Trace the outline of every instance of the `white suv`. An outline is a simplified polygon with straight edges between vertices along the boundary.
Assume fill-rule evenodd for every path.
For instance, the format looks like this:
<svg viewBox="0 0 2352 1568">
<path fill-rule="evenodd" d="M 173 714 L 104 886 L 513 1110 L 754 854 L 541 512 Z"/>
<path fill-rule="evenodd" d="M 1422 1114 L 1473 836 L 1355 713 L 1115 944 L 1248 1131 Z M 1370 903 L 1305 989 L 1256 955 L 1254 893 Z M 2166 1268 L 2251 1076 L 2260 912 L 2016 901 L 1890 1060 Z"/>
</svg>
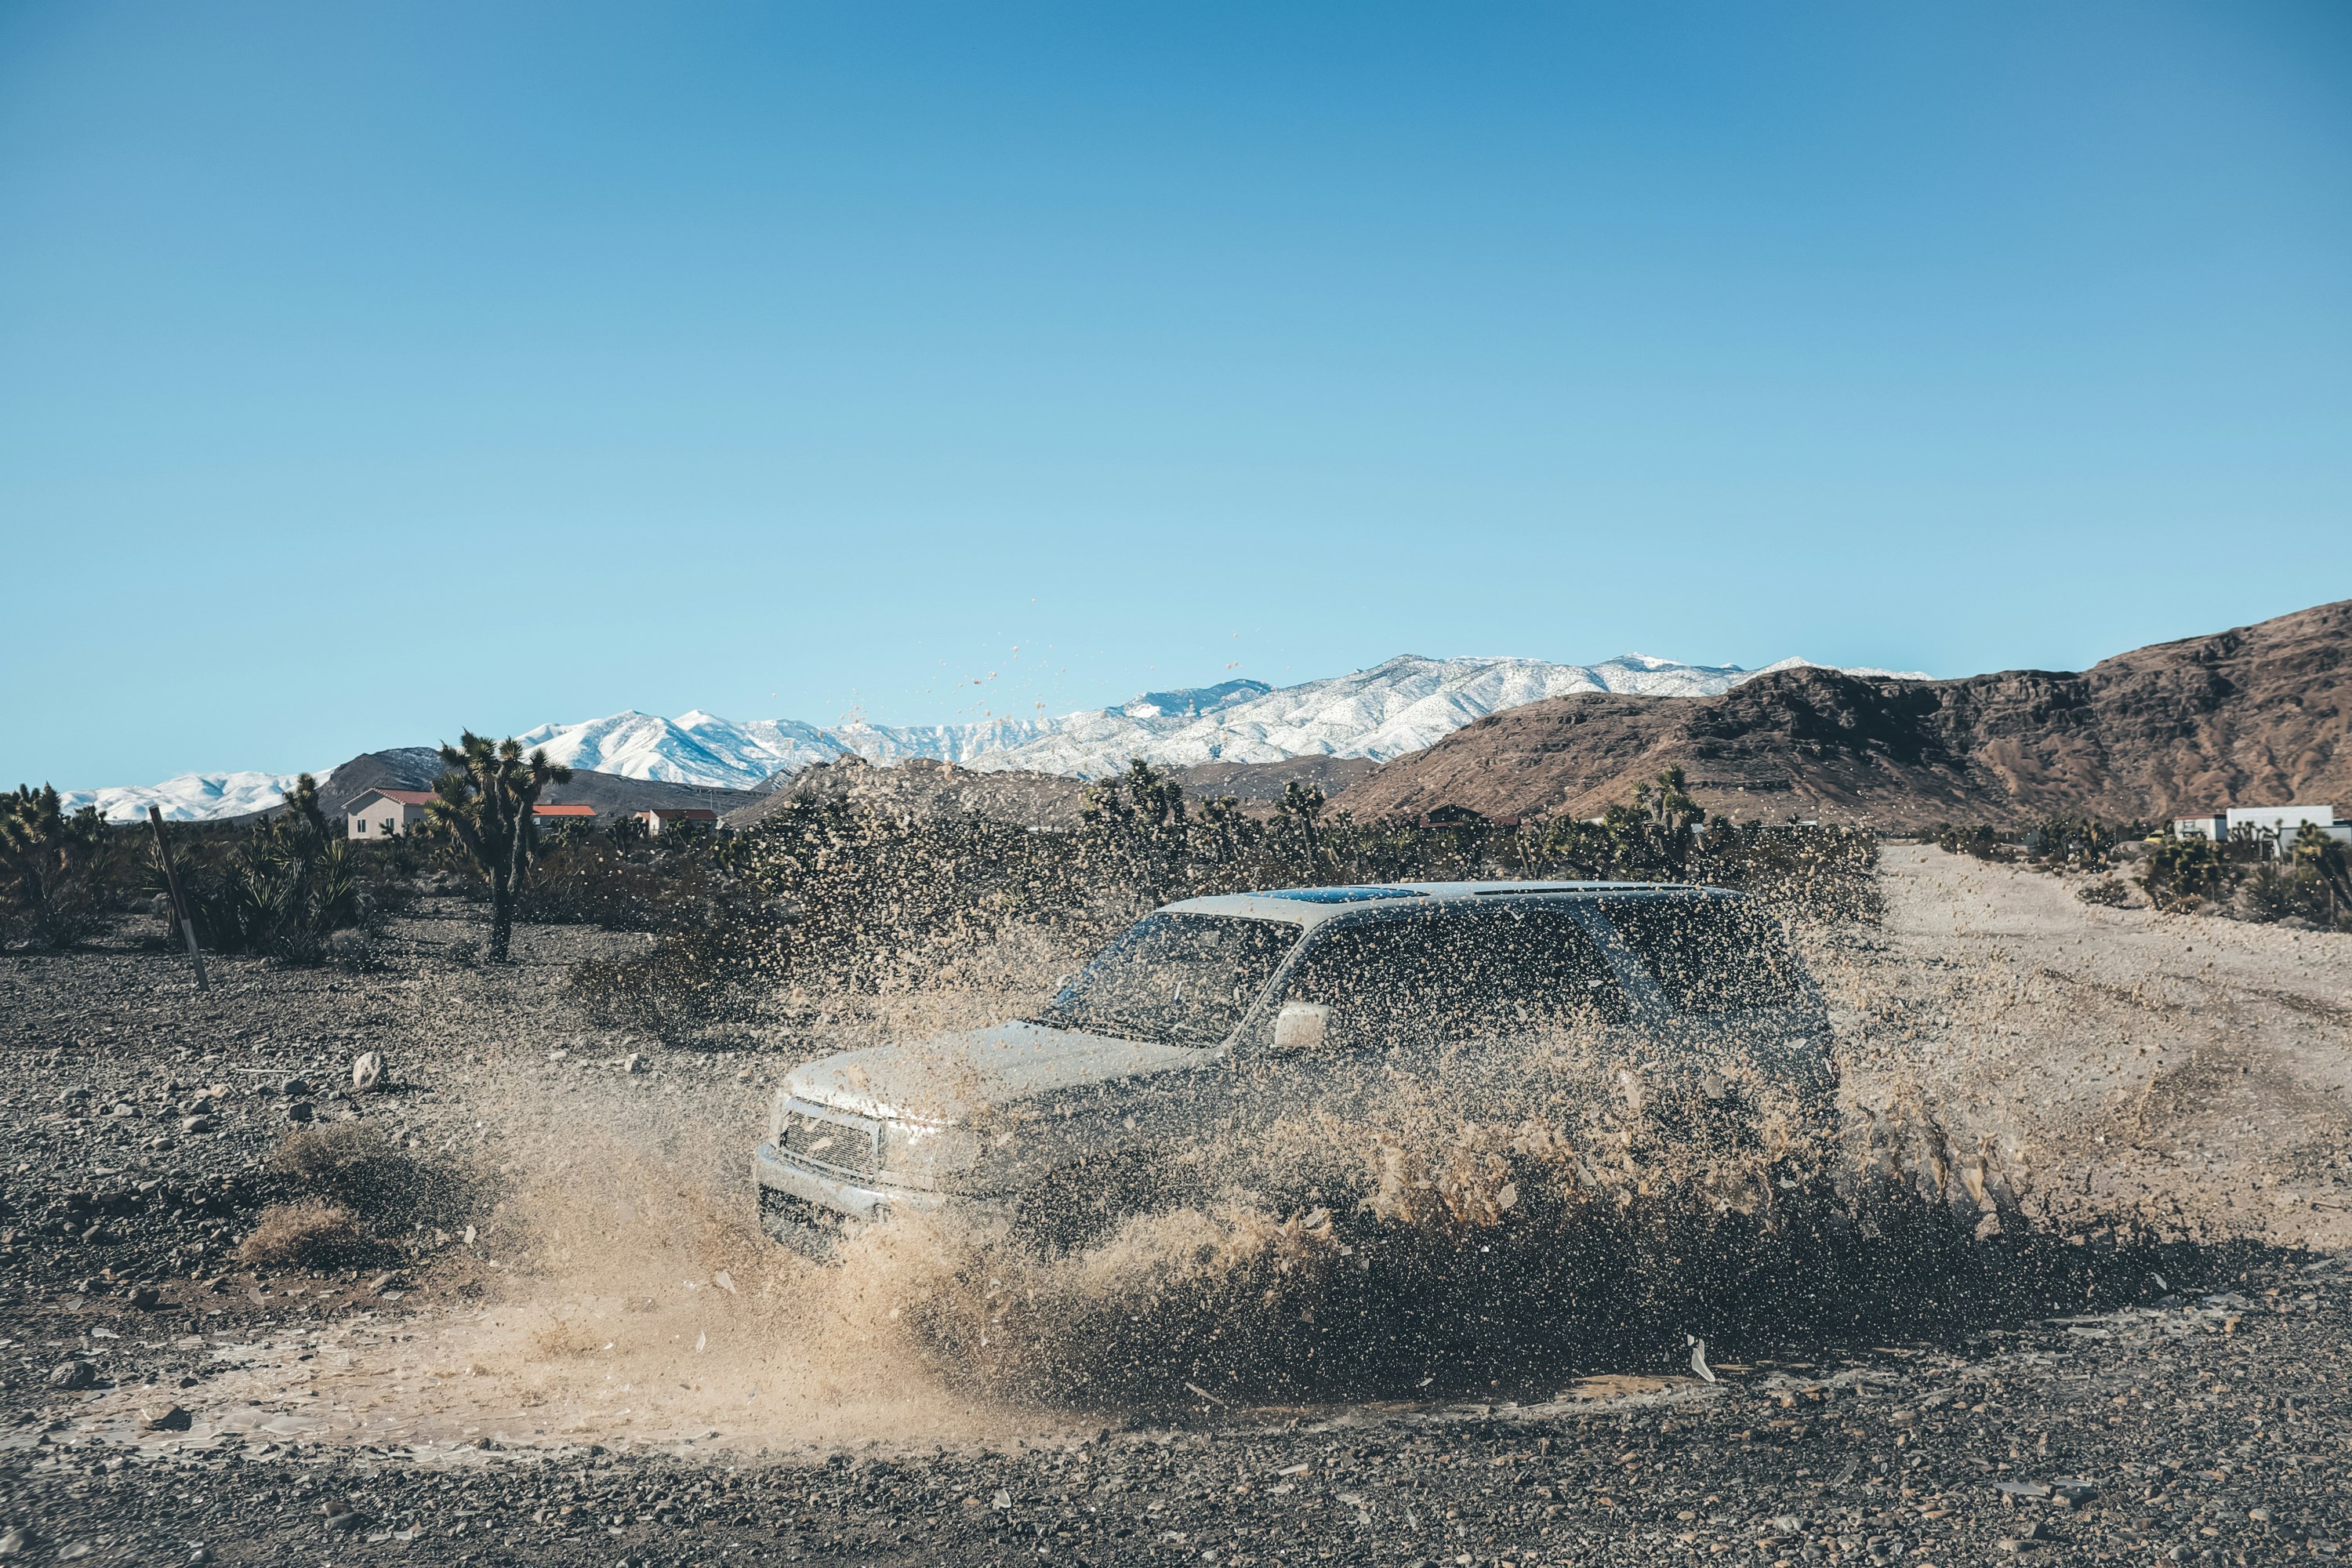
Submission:
<svg viewBox="0 0 2352 1568">
<path fill-rule="evenodd" d="M 1203 1134 L 1308 1101 L 1348 1114 L 1350 1099 L 1375 1091 L 1364 1066 L 1418 1058 L 1469 1082 L 1475 1095 L 1507 1097 L 1517 1089 L 1507 1053 L 1480 1046 L 1571 1025 L 1612 1044 L 1617 1079 L 1641 1073 L 1654 1103 L 1714 1101 L 1713 1125 L 1741 1098 L 1727 1082 L 1761 1083 L 1820 1131 L 1833 1131 L 1836 1079 L 1821 999 L 1776 925 L 1735 891 L 1686 886 L 1589 882 L 1413 883 L 1289 889 L 1189 900 L 1154 911 L 1108 946 L 1036 1016 L 917 1044 L 845 1052 L 804 1063 L 789 1073 L 752 1163 L 764 1228 L 814 1258 L 831 1257 L 847 1227 L 904 1211 L 954 1205 L 989 1223 L 1023 1224 L 1071 1241 L 1120 1215 L 1199 1190 Z M 1496 1081 L 1475 1082 L 1490 1055 Z"/>
</svg>

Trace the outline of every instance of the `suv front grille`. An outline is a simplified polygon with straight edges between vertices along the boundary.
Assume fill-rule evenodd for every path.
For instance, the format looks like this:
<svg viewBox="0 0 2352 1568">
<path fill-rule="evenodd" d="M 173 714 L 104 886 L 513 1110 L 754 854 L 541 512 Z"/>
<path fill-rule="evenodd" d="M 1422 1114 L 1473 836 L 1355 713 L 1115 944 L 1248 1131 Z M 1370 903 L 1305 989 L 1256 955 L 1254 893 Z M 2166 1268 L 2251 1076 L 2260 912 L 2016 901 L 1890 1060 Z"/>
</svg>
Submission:
<svg viewBox="0 0 2352 1568">
<path fill-rule="evenodd" d="M 788 1107 L 784 1113 L 778 1141 L 779 1151 L 795 1160 L 868 1177 L 879 1169 L 877 1131 L 871 1126 Z"/>
</svg>

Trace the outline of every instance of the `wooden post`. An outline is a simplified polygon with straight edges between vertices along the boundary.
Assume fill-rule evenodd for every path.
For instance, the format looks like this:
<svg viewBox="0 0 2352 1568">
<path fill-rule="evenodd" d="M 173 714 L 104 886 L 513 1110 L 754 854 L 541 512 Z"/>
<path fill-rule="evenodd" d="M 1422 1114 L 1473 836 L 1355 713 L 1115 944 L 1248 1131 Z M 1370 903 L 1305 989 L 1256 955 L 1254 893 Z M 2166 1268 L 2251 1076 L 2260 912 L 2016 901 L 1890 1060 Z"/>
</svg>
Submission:
<svg viewBox="0 0 2352 1568">
<path fill-rule="evenodd" d="M 194 969 L 197 990 L 208 990 L 206 971 L 200 954 L 188 908 L 176 876 L 176 871 L 163 832 L 163 819 L 158 807 L 151 804 L 148 815 L 177 921 L 181 928 Z"/>
</svg>

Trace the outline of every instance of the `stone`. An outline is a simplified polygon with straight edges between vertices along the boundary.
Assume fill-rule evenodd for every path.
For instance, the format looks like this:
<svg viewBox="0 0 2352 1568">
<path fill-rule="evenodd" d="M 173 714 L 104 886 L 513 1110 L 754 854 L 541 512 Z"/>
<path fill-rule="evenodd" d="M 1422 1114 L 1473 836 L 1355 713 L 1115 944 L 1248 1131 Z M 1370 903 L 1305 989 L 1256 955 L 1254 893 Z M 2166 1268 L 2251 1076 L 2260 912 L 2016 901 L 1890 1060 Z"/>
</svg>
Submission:
<svg viewBox="0 0 2352 1568">
<path fill-rule="evenodd" d="M 325 1519 L 325 1528 L 333 1533 L 347 1533 L 357 1530 L 363 1521 L 362 1516 L 356 1511 L 346 1507 L 335 1511 L 329 1512 Z"/>
<path fill-rule="evenodd" d="M 315 1109 L 311 1103 L 306 1100 L 295 1100 L 287 1106 L 287 1116 L 289 1121 L 297 1123 L 310 1123 L 315 1117 Z"/>
<path fill-rule="evenodd" d="M 290 1077 L 280 1085 L 280 1093 L 289 1100 L 307 1097 L 311 1091 L 311 1086 L 301 1077 Z"/>
<path fill-rule="evenodd" d="M 153 1287 L 140 1287 L 133 1291 L 131 1300 L 131 1304 L 136 1310 L 152 1310 L 161 1303 L 161 1291 Z"/>
<path fill-rule="evenodd" d="M 383 1079 L 384 1065 L 383 1057 L 380 1052 L 370 1051 L 362 1053 L 353 1059 L 351 1076 L 351 1085 L 353 1091 L 359 1093 L 370 1092 L 378 1088 Z"/>
<path fill-rule="evenodd" d="M 193 1414 L 183 1406 L 173 1404 L 167 1406 L 142 1408 L 140 1413 L 141 1425 L 143 1430 L 177 1432 L 189 1430 L 193 1425 Z"/>
<path fill-rule="evenodd" d="M 88 1361 L 74 1359 L 61 1363 L 52 1370 L 47 1379 L 51 1387 L 68 1390 L 78 1390 L 91 1386 L 97 1380 L 96 1368 Z"/>
<path fill-rule="evenodd" d="M 0 1559 L 7 1559 L 24 1556 L 29 1551 L 30 1543 L 25 1532 L 19 1528 L 11 1528 L 0 1535 Z"/>
<path fill-rule="evenodd" d="M 209 1133 L 217 1130 L 219 1123 L 216 1118 L 208 1114 L 192 1114 L 184 1117 L 180 1124 L 182 1131 L 191 1134 Z"/>
</svg>

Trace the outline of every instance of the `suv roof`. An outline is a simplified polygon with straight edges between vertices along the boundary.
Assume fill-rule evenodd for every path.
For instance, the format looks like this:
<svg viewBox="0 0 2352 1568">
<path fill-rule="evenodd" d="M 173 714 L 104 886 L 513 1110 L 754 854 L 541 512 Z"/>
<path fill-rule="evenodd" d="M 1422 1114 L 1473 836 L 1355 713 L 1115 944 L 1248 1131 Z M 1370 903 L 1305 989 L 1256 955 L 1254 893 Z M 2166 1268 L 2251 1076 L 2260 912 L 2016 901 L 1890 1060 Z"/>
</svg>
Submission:
<svg viewBox="0 0 2352 1568">
<path fill-rule="evenodd" d="M 1169 910 L 1272 920 L 1312 927 L 1340 917 L 1379 908 L 1464 906 L 1479 900 L 1506 896 L 1567 900 L 1605 894 L 1650 893 L 1726 894 L 1729 891 L 1694 884 L 1612 881 L 1457 881 L 1454 882 L 1402 882 L 1338 887 L 1273 889 L 1193 899 L 1165 906 Z"/>
</svg>

